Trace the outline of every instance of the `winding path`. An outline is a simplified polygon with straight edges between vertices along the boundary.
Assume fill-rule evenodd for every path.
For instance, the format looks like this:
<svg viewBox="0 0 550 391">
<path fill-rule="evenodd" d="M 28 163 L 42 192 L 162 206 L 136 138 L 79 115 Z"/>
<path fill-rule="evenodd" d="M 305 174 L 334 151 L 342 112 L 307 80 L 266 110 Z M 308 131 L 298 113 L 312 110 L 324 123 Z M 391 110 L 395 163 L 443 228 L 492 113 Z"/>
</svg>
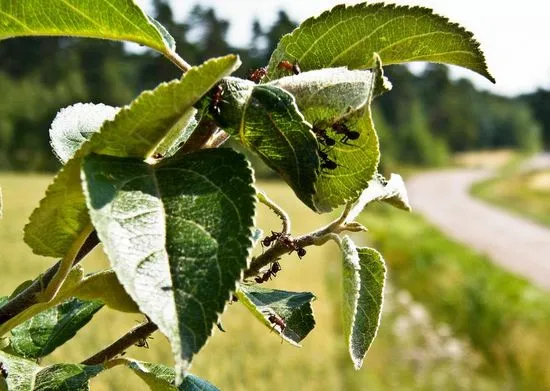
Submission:
<svg viewBox="0 0 550 391">
<path fill-rule="evenodd" d="M 498 208 L 470 196 L 469 191 L 472 184 L 490 176 L 492 172 L 486 169 L 453 169 L 420 174 L 407 181 L 407 188 L 413 209 L 422 214 L 449 236 L 489 256 L 495 263 L 512 272 L 522 276 L 546 290 L 550 290 L 550 229 L 508 213 Z"/>
</svg>

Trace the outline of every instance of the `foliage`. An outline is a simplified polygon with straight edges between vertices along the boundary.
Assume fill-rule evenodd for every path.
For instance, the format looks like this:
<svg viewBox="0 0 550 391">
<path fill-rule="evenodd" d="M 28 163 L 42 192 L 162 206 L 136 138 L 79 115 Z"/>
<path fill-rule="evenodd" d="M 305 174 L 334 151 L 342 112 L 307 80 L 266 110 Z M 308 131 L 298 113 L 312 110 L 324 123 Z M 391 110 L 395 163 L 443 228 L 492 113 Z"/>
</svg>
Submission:
<svg viewBox="0 0 550 391">
<path fill-rule="evenodd" d="M 308 255 L 306 248 L 334 241 L 342 251 L 344 283 L 344 335 L 354 367 L 360 369 L 379 327 L 385 278 L 384 259 L 375 249 L 359 247 L 341 233 L 367 231 L 355 218 L 369 203 L 380 200 L 406 210 L 410 209 L 401 177 L 393 174 L 389 181 L 376 173 L 380 155 L 371 109 L 372 101 L 392 88 L 383 71 L 384 60 L 393 65 L 419 59 L 465 66 L 492 80 L 478 45 L 470 33 L 427 9 L 377 5 L 339 6 L 305 22 L 279 42 L 267 67 L 256 70 L 249 80 L 229 76 L 241 64 L 237 55 L 212 58 L 193 68 L 175 52 L 175 41 L 160 23 L 143 13 L 131 0 L 115 0 L 103 9 L 90 0 L 77 3 L 54 1 L 46 8 L 34 1 L 19 4 L 0 2 L 0 12 L 9 19 L 0 28 L 0 38 L 42 35 L 64 35 L 136 41 L 157 51 L 185 73 L 182 77 L 142 93 L 131 103 L 120 109 L 104 105 L 75 105 L 62 111 L 50 127 L 51 146 L 63 165 L 25 227 L 25 241 L 37 255 L 62 258 L 34 281 L 25 282 L 0 306 L 0 336 L 4 337 L 0 357 L 9 370 L 2 376 L 10 389 L 89 389 L 88 381 L 101 372 L 117 366 L 127 366 L 154 389 L 216 389 L 187 372 L 194 357 L 205 346 L 215 326 L 221 329 L 220 317 L 230 301 L 241 301 L 254 317 L 293 345 L 302 341 L 313 329 L 312 293 L 262 289 L 254 286 L 274 278 L 281 269 L 279 258 L 294 251 L 301 258 Z M 25 358 L 42 358 L 74 336 L 104 304 L 125 311 L 141 311 L 147 320 L 80 364 L 60 363 L 42 367 Z M 285 179 L 300 200 L 314 212 L 323 213 L 344 204 L 342 215 L 326 226 L 299 237 L 292 237 L 287 213 L 254 187 L 255 179 L 248 160 L 240 152 L 220 147 L 231 135 Z M 147 337 L 158 328 L 170 342 L 175 370 L 120 357 L 129 346 L 147 344 Z M 86 277 L 79 262 L 101 242 L 113 270 Z M 264 204 L 282 219 L 282 228 L 263 237 L 255 226 L 256 202 Z M 213 24 L 213 13 L 206 12 L 202 45 L 214 44 L 213 37 L 225 34 L 226 26 Z M 94 289 L 95 280 L 114 275 L 117 281 L 109 293 Z M 254 257 L 250 252 L 259 241 L 268 250 Z M 424 131 L 420 116 L 414 122 L 411 133 Z M 351 19 L 357 19 L 352 30 L 341 26 Z M 310 55 L 296 58 L 296 47 Z M 357 31 L 371 32 L 365 37 L 357 37 Z M 387 28 L 397 22 L 399 29 Z"/>
<path fill-rule="evenodd" d="M 448 239 L 436 229 L 415 214 L 403 215 L 388 208 L 376 207 L 360 219 L 371 227 L 372 239 L 369 244 L 377 247 L 384 254 L 390 268 L 394 286 L 409 291 L 414 299 L 424 304 L 437 322 L 448 324 L 458 336 L 464 336 L 484 356 L 484 369 L 517 389 L 544 390 L 550 386 L 549 363 L 546 359 L 546 346 L 537 342 L 549 339 L 550 306 L 547 293 L 527 281 L 496 266 L 487 258 Z M 403 246 L 402 243 L 414 243 L 414 246 Z"/>
<path fill-rule="evenodd" d="M 526 217 L 540 224 L 550 226 L 550 206 L 548 202 L 550 195 L 550 171 L 545 169 L 533 170 L 519 170 L 517 169 L 512 172 L 507 172 L 490 179 L 476 183 L 471 190 L 474 195 L 480 198 L 505 208 L 513 212 Z"/>
</svg>

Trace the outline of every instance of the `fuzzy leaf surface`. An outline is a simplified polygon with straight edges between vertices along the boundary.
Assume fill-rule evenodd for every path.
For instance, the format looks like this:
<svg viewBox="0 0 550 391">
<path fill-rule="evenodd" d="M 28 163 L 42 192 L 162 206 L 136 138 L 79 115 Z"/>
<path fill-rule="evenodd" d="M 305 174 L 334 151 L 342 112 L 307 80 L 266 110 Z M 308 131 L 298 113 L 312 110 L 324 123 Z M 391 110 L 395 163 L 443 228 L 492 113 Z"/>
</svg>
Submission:
<svg viewBox="0 0 550 391">
<path fill-rule="evenodd" d="M 292 188 L 300 200 L 314 210 L 313 197 L 315 190 L 314 184 L 317 178 L 319 167 L 319 159 L 314 135 L 311 131 L 311 127 L 300 112 L 292 95 L 286 91 L 274 85 L 256 85 L 248 81 L 242 81 L 230 78 L 224 82 L 224 88 L 226 92 L 220 105 L 221 113 L 219 120 L 222 127 L 231 134 L 239 139 L 241 143 L 259 156 L 266 164 L 280 175 Z"/>
<path fill-rule="evenodd" d="M 284 36 L 273 53 L 269 63 L 268 74 L 269 78 L 277 78 L 289 74 L 277 68 L 281 60 L 296 61 L 303 71 L 342 66 L 347 66 L 352 69 L 374 68 L 373 53 L 378 53 L 385 65 L 418 61 L 424 61 L 457 65 L 464 67 L 480 74 L 494 83 L 494 79 L 489 73 L 484 56 L 471 32 L 426 8 L 403 6 L 361 3 L 353 6 L 339 5 L 317 17 L 309 18 L 291 33 Z"/>
<path fill-rule="evenodd" d="M 136 159 L 91 155 L 84 161 L 83 174 L 86 197 L 92 221 L 119 280 L 132 298 L 170 340 L 176 363 L 178 376 L 181 380 L 192 358 L 206 342 L 225 305 L 247 265 L 255 208 L 255 193 L 251 171 L 246 160 L 241 154 L 229 149 L 211 149 L 188 154 L 157 166 L 152 166 Z"/>
<path fill-rule="evenodd" d="M 150 387 L 151 391 L 220 391 L 215 386 L 196 376 L 189 374 L 185 377 L 182 383 L 177 388 L 175 385 L 176 377 L 173 369 L 161 364 L 156 364 L 127 359 L 127 366 L 135 373 Z"/>
<path fill-rule="evenodd" d="M 376 89 L 381 90 L 385 79 L 381 70 L 369 71 L 349 70 L 343 67 L 305 72 L 295 76 L 285 77 L 270 83 L 278 86 L 292 93 L 300 110 L 316 132 L 320 150 L 327 155 L 329 160 L 336 163 L 336 169 L 322 168 L 318 176 L 315 185 L 314 205 L 317 211 L 326 212 L 352 199 L 357 198 L 375 172 L 380 156 L 378 139 L 371 119 L 370 104 Z M 335 131 L 332 126 L 336 124 L 345 125 L 349 131 L 357 132 L 359 136 L 356 140 L 345 140 L 344 135 Z M 335 146 L 329 146 L 319 135 L 319 128 L 334 142 Z"/>
<path fill-rule="evenodd" d="M 155 90 L 144 92 L 129 105 L 121 109 L 112 121 L 105 121 L 98 133 L 94 133 L 65 165 L 48 188 L 38 208 L 34 210 L 29 222 L 25 228 L 25 241 L 37 255 L 63 257 L 81 231 L 90 223 L 80 179 L 80 168 L 83 158 L 91 153 L 96 153 L 113 156 L 144 158 L 150 155 L 168 134 L 172 134 L 173 128 L 183 129 L 182 119 L 189 119 L 189 112 L 195 110 L 192 106 L 223 77 L 233 72 L 240 63 L 238 56 L 230 55 L 225 57 L 210 60 L 198 67 L 194 67 L 183 75 L 182 79 L 159 85 Z"/>
<path fill-rule="evenodd" d="M 103 0 L 99 2 L 92 0 L 50 0 L 46 2 L 39 0 L 27 0 L 23 1 L 9 0 L 0 0 L 0 40 L 10 38 L 28 36 L 69 36 L 131 41 L 149 47 L 162 53 L 167 54 L 175 50 L 174 40 L 159 23 L 148 16 L 131 0 Z"/>
<path fill-rule="evenodd" d="M 70 159 L 85 141 L 91 138 L 92 134 L 99 132 L 104 122 L 114 118 L 119 109 L 114 107 L 102 104 L 78 103 L 60 110 L 53 121 L 50 128 L 50 143 L 58 159 L 63 163 Z"/>
<path fill-rule="evenodd" d="M 46 367 L 41 367 L 32 361 L 0 351 L 0 360 L 7 368 L 8 372 L 7 383 L 9 391 L 55 391 L 60 390 L 83 391 L 90 391 L 89 380 L 104 370 L 103 365 L 88 366 L 75 364 L 56 364 Z"/>
<path fill-rule="evenodd" d="M 139 309 L 137 305 L 125 290 L 119 281 L 114 271 L 110 270 L 106 270 L 87 276 L 74 291 L 73 295 L 83 300 L 99 300 L 109 307 L 118 311 L 132 313 L 138 313 Z"/>
<path fill-rule="evenodd" d="M 40 313 L 12 330 L 12 336 L 10 339 L 10 346 L 17 355 L 27 358 L 38 358 L 46 356 L 76 335 L 76 333 L 90 321 L 95 313 L 103 307 L 102 303 L 98 301 L 84 301 L 73 298 L 57 306 Z"/>
<path fill-rule="evenodd" d="M 343 310 L 344 332 L 350 355 L 356 370 L 360 369 L 364 359 L 376 335 L 379 325 L 381 316 L 386 269 L 384 261 L 379 252 L 374 249 L 365 247 L 359 249 L 348 236 L 342 239 L 343 267 L 343 283 L 344 291 Z"/>
<path fill-rule="evenodd" d="M 299 343 L 304 339 L 315 326 L 315 321 L 311 304 L 315 297 L 311 292 L 294 292 L 262 288 L 256 285 L 250 286 L 241 286 L 237 292 L 237 296 L 239 300 L 245 307 L 251 311 L 253 315 L 269 328 L 275 331 L 287 342 L 295 346 L 301 346 Z M 270 315 L 276 316 L 284 322 L 286 326 L 283 330 L 269 320 Z"/>
<path fill-rule="evenodd" d="M 384 201 L 400 209 L 410 211 L 411 209 L 408 199 L 407 191 L 403 180 L 401 176 L 396 174 L 391 174 L 390 179 L 386 180 L 383 176 L 377 175 L 369 182 L 368 186 L 363 192 L 355 204 L 354 204 L 345 221 L 347 223 L 352 222 L 363 210 L 368 204 L 374 201 Z"/>
</svg>

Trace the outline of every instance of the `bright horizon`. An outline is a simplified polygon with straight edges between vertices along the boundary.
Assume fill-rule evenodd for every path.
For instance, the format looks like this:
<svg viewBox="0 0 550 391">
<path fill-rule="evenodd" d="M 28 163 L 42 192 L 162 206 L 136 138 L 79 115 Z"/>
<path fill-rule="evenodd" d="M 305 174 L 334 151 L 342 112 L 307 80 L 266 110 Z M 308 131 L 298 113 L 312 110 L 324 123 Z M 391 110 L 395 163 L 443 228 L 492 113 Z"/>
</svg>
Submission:
<svg viewBox="0 0 550 391">
<path fill-rule="evenodd" d="M 474 34 L 486 56 L 489 69 L 498 82 L 494 85 L 475 73 L 456 67 L 452 67 L 452 75 L 456 77 L 467 77 L 479 88 L 503 95 L 511 96 L 532 92 L 539 88 L 550 89 L 550 53 L 547 40 L 550 35 L 550 23 L 546 20 L 550 14 L 550 0 L 524 0 L 520 3 L 516 1 L 504 0 L 497 2 L 486 0 L 393 0 L 394 4 L 425 6 L 461 25 Z M 262 1 L 244 0 L 209 0 L 193 1 L 169 0 L 178 21 L 184 19 L 195 4 L 213 7 L 218 17 L 228 19 L 231 23 L 228 39 L 231 44 L 237 46 L 247 46 L 250 41 L 252 21 L 257 17 L 264 28 L 275 21 L 278 9 L 284 9 L 292 19 L 301 22 L 307 18 L 318 14 L 343 2 L 334 0 L 318 0 L 305 4 L 298 0 L 266 0 Z M 150 0 L 136 0 L 139 4 L 147 6 Z M 362 1 L 347 1 L 347 5 Z M 422 69 L 415 65 L 412 69 Z M 180 53 L 184 58 L 186 53 Z"/>
</svg>

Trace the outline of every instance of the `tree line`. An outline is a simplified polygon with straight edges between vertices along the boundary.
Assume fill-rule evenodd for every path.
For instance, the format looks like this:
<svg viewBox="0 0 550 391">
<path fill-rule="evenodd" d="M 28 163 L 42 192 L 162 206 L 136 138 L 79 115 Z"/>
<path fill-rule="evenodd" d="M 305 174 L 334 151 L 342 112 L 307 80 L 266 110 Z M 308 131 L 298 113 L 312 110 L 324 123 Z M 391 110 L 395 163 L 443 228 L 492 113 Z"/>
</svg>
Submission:
<svg viewBox="0 0 550 391">
<path fill-rule="evenodd" d="M 49 126 L 59 108 L 78 102 L 90 102 L 121 106 L 127 104 L 142 90 L 152 88 L 160 82 L 181 77 L 179 70 L 153 52 L 136 53 L 127 51 L 123 44 L 116 42 L 58 37 L 13 39 L 0 42 L 0 90 L 3 94 L 0 104 L 0 170 L 49 171 L 57 170 L 60 165 L 51 152 L 48 139 Z M 379 98 L 375 105 L 373 115 L 379 135 L 385 164 L 406 163 L 428 165 L 444 164 L 452 152 L 479 149 L 510 147 L 530 152 L 550 145 L 550 91 L 542 90 L 516 98 L 507 98 L 476 90 L 468 80 L 451 81 L 446 66 L 430 65 L 421 75 L 414 75 L 404 66 L 386 67 L 386 73 L 399 89 L 398 93 L 390 93 Z M 238 52 L 243 62 L 237 76 L 246 76 L 249 71 L 266 64 L 281 35 L 290 32 L 297 24 L 284 11 L 280 11 L 273 25 L 265 27 L 257 21 L 253 22 L 251 43 L 246 48 L 234 47 L 226 40 L 230 22 L 217 16 L 214 9 L 195 6 L 185 21 L 176 21 L 167 0 L 153 0 L 155 16 L 175 38 L 178 51 L 190 64 L 200 64 L 207 58 Z"/>
</svg>

